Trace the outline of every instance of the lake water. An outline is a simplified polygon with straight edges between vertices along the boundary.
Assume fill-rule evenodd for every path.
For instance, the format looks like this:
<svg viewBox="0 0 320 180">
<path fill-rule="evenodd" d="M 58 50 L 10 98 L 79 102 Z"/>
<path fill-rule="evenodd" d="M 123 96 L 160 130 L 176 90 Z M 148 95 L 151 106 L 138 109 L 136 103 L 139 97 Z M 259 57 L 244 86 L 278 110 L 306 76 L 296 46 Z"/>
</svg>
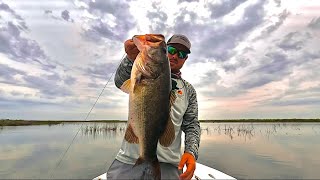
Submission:
<svg viewBox="0 0 320 180">
<path fill-rule="evenodd" d="M 236 178 L 243 179 L 320 179 L 320 158 L 319 154 L 320 146 L 320 123 L 201 123 L 202 131 L 198 162 L 207 165 L 224 172 Z M 36 126 L 4 127 L 0 127 L 0 178 L 11 179 L 63 179 L 91 179 L 105 172 L 113 160 L 121 144 L 126 126 L 124 123 L 96 123 L 72 124 L 68 123 L 59 125 L 47 126 L 48 125 Z M 57 164 L 75 136 L 79 132 L 58 167 Z"/>
</svg>

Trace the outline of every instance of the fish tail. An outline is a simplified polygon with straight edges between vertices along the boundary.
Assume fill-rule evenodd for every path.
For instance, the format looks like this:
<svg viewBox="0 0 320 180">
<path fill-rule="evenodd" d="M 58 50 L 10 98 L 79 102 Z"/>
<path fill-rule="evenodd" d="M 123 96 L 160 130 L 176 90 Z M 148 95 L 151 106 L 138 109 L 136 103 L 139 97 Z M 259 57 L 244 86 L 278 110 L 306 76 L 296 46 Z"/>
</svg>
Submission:
<svg viewBox="0 0 320 180">
<path fill-rule="evenodd" d="M 142 167 L 142 174 L 140 179 L 146 179 L 159 180 L 161 179 L 161 175 L 160 164 L 157 158 L 156 158 L 152 161 L 146 161 L 142 158 L 140 156 L 133 167 Z"/>
</svg>

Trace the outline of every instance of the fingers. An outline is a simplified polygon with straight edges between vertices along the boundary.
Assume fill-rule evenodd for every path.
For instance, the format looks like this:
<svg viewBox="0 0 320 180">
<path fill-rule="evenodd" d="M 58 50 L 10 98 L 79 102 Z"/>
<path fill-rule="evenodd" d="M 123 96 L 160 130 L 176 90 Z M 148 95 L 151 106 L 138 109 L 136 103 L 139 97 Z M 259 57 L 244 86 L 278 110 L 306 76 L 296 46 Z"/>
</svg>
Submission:
<svg viewBox="0 0 320 180">
<path fill-rule="evenodd" d="M 180 175 L 180 179 L 185 179 L 190 180 L 192 178 L 196 167 L 195 168 L 195 163 L 196 163 L 193 156 L 192 155 L 188 153 L 184 153 L 178 166 L 178 169 L 182 169 L 186 163 L 187 168 L 185 172 Z"/>
<path fill-rule="evenodd" d="M 195 169 L 195 164 L 191 163 L 189 164 L 187 164 L 187 169 L 184 173 L 180 175 L 180 179 L 186 180 L 190 180 L 193 176 Z"/>
<path fill-rule="evenodd" d="M 134 61 L 136 57 L 139 53 L 139 51 L 137 47 L 134 43 L 132 39 L 127 39 L 129 40 L 126 40 L 124 44 L 125 50 L 125 51 L 127 54 L 128 58 L 132 61 Z"/>
<path fill-rule="evenodd" d="M 139 50 L 135 44 L 134 43 L 132 39 L 127 39 L 124 44 L 125 50 L 126 53 L 128 58 L 132 61 L 134 61 L 138 54 L 139 54 Z M 164 36 L 160 34 L 147 34 L 145 35 L 136 35 L 133 37 L 139 37 L 144 39 L 144 37 L 146 41 L 153 42 L 153 43 L 158 42 L 164 41 Z"/>
</svg>

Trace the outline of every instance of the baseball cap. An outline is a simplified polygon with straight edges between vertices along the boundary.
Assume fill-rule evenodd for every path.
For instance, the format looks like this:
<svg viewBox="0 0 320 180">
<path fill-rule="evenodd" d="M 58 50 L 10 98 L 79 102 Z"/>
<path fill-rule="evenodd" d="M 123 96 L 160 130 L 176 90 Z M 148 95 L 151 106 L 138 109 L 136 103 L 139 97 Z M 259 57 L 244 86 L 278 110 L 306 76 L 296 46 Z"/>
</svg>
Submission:
<svg viewBox="0 0 320 180">
<path fill-rule="evenodd" d="M 174 35 L 168 40 L 167 44 L 180 44 L 184 46 L 188 49 L 188 53 L 191 53 L 190 48 L 191 48 L 191 44 L 189 40 L 185 35 L 180 34 L 176 34 Z"/>
</svg>

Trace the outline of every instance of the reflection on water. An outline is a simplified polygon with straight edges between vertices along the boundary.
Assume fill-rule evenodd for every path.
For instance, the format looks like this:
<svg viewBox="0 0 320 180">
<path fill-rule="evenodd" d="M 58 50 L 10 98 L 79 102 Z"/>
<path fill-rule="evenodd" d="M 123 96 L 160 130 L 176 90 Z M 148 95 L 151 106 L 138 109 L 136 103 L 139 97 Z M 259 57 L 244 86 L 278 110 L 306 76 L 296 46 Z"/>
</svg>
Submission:
<svg viewBox="0 0 320 180">
<path fill-rule="evenodd" d="M 320 158 L 317 153 L 320 148 L 320 123 L 201 123 L 201 139 L 198 162 L 215 168 L 240 179 L 315 179 L 320 177 Z M 59 159 L 69 146 L 76 133 L 80 132 L 61 163 L 54 171 L 53 179 L 90 179 L 105 172 L 114 159 L 122 142 L 127 123 L 67 123 L 53 126 L 32 126 L 10 127 L 0 127 L 0 177 L 10 179 L 50 179 L 48 172 L 52 171 Z"/>
<path fill-rule="evenodd" d="M 220 123 L 201 123 L 202 133 L 198 161 L 241 179 L 256 179 L 260 178 L 273 179 L 314 179 L 320 177 L 320 173 L 316 169 L 320 169 L 320 158 L 318 155 L 318 149 L 320 149 L 320 123 Z"/>
</svg>

